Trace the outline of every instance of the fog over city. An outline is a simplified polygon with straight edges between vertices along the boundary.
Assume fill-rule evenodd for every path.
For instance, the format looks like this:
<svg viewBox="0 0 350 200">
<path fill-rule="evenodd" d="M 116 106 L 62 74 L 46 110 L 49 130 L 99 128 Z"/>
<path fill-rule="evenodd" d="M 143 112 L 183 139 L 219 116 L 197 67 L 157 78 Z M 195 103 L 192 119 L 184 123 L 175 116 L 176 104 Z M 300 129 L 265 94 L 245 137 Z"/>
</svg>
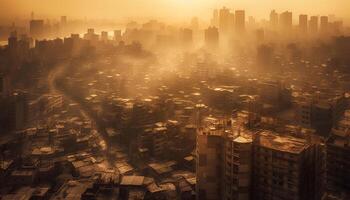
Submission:
<svg viewBox="0 0 350 200">
<path fill-rule="evenodd" d="M 200 200 L 350 200 L 350 33 L 349 15 L 350 2 L 346 0 L 295 1 L 289 0 L 232 1 L 226 0 L 99 0 L 18 0 L 14 1 L 0 0 L 0 200 L 49 200 L 69 199 L 94 200 L 165 200 L 169 199 Z"/>
</svg>

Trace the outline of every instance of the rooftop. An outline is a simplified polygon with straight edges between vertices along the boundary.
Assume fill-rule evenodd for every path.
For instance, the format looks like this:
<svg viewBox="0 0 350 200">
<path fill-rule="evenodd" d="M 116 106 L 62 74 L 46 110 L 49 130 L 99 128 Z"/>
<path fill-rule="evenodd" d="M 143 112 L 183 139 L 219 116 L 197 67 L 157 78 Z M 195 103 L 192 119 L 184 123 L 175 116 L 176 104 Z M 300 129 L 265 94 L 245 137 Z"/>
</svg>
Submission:
<svg viewBox="0 0 350 200">
<path fill-rule="evenodd" d="M 262 131 L 264 132 L 260 132 L 258 136 L 259 138 L 257 141 L 259 144 L 261 146 L 279 151 L 287 152 L 289 153 L 298 154 L 302 152 L 309 147 L 309 145 L 306 140 L 293 137 L 289 136 L 282 136 L 272 132 L 268 131 Z"/>
</svg>

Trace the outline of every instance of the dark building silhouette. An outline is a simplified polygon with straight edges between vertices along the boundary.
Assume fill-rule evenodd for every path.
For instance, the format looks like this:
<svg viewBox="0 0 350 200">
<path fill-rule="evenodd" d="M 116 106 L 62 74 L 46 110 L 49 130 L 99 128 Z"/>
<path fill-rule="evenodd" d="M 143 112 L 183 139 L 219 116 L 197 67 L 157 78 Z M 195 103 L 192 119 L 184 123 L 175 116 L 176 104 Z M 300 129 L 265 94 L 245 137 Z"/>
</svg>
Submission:
<svg viewBox="0 0 350 200">
<path fill-rule="evenodd" d="M 245 31 L 245 11 L 243 10 L 236 10 L 235 13 L 235 29 L 237 32 L 241 32 Z"/>
<path fill-rule="evenodd" d="M 290 32 L 292 29 L 292 12 L 290 12 L 286 11 L 286 12 L 281 13 L 279 19 L 279 23 L 281 28 L 283 32 Z"/>
<path fill-rule="evenodd" d="M 306 15 L 299 15 L 299 29 L 300 33 L 304 34 L 307 33 L 308 25 L 308 16 Z"/>
<path fill-rule="evenodd" d="M 44 33 L 44 20 L 31 20 L 30 23 L 30 35 L 35 38 L 39 38 L 43 37 Z"/>
<path fill-rule="evenodd" d="M 219 43 L 219 32 L 217 28 L 215 27 L 209 27 L 209 28 L 205 30 L 205 42 L 206 46 L 210 48 L 214 48 L 218 47 Z"/>
<path fill-rule="evenodd" d="M 276 29 L 278 26 L 279 22 L 279 18 L 278 13 L 274 10 L 272 10 L 270 14 L 270 22 L 269 20 L 272 29 Z"/>
<path fill-rule="evenodd" d="M 309 33 L 313 35 L 317 34 L 319 25 L 318 24 L 318 16 L 312 16 L 310 17 L 309 26 Z"/>
</svg>

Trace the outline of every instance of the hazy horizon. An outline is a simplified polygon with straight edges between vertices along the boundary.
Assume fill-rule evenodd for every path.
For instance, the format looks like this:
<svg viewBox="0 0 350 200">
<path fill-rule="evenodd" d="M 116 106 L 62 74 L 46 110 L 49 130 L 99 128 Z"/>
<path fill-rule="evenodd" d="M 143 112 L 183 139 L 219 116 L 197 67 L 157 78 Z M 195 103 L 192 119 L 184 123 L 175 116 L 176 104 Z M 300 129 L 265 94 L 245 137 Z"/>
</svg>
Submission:
<svg viewBox="0 0 350 200">
<path fill-rule="evenodd" d="M 151 0 L 147 1 L 141 0 L 130 0 L 126 1 L 114 0 L 101 0 L 97 1 L 87 0 L 49 0 L 45 1 L 39 0 L 18 0 L 14 1 L 0 0 L 0 21 L 11 20 L 17 20 L 29 18 L 32 10 L 37 18 L 56 18 L 62 15 L 66 15 L 70 18 L 107 19 L 111 19 L 118 20 L 155 18 L 172 21 L 181 21 L 188 20 L 189 17 L 197 16 L 203 19 L 208 20 L 211 15 L 213 9 L 225 6 L 232 9 L 245 9 L 247 16 L 253 16 L 259 19 L 267 19 L 271 10 L 274 9 L 280 12 L 288 10 L 294 12 L 294 20 L 296 20 L 298 15 L 303 13 L 311 15 L 326 15 L 335 14 L 336 17 L 343 18 L 347 24 L 350 18 L 350 13 L 346 12 L 350 9 L 350 1 L 346 0 L 319 0 L 316 5 L 314 0 L 306 0 L 302 1 L 288 0 L 283 1 L 283 3 L 279 0 L 261 0 L 257 2 L 252 0 L 240 1 L 218 0 Z"/>
</svg>

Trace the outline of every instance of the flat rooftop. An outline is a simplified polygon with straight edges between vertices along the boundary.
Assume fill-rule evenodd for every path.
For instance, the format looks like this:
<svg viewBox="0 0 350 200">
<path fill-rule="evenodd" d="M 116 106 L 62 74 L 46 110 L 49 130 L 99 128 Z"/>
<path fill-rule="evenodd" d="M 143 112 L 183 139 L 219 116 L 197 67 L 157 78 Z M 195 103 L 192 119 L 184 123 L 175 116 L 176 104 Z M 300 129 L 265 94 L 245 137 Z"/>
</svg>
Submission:
<svg viewBox="0 0 350 200">
<path fill-rule="evenodd" d="M 293 137 L 289 136 L 282 136 L 276 133 L 269 131 L 263 131 L 258 134 L 259 139 L 256 141 L 258 142 L 260 146 L 272 149 L 279 151 L 291 153 L 296 154 L 298 154 L 302 152 L 309 147 L 309 143 L 306 140 Z"/>
</svg>

